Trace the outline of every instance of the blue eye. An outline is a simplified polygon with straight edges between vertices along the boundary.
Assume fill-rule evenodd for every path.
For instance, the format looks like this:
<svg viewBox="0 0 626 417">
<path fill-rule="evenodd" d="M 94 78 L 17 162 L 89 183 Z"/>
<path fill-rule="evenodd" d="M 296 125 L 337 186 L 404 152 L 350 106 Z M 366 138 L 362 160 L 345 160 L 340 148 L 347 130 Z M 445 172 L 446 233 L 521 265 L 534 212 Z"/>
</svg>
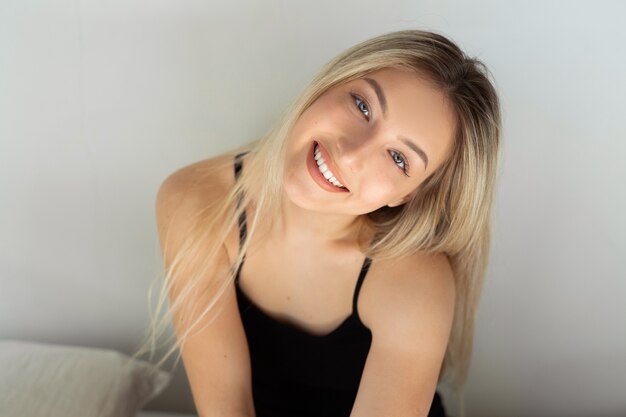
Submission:
<svg viewBox="0 0 626 417">
<path fill-rule="evenodd" d="M 367 120 L 369 120 L 369 117 L 370 113 L 369 108 L 366 102 L 356 95 L 352 93 L 351 95 L 355 101 L 357 107 L 360 112 L 363 113 Z"/>
<path fill-rule="evenodd" d="M 395 164 L 402 170 L 404 174 L 408 176 L 408 164 L 405 158 L 401 153 L 394 150 L 390 150 L 390 154 Z"/>
</svg>

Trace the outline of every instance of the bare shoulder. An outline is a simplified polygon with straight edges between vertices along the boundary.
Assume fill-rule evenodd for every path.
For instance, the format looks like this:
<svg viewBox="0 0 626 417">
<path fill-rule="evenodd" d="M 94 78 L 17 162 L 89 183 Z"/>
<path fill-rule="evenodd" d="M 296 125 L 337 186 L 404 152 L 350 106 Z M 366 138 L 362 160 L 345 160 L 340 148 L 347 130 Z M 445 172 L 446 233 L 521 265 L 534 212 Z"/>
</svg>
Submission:
<svg viewBox="0 0 626 417">
<path fill-rule="evenodd" d="M 233 178 L 232 171 L 227 168 L 232 166 L 234 156 L 230 153 L 228 153 L 196 162 L 180 168 L 169 174 L 160 186 L 157 196 L 157 207 L 169 208 L 177 203 L 192 201 L 198 202 L 202 202 L 201 198 L 207 199 L 215 196 L 215 193 L 223 192 L 232 184 Z M 205 192 L 210 192 L 214 194 L 207 196 Z"/>
<path fill-rule="evenodd" d="M 425 349 L 441 352 L 447 343 L 453 317 L 455 300 L 455 280 L 448 258 L 444 253 L 426 254 L 421 252 L 402 258 L 373 262 L 368 276 L 363 285 L 360 315 L 364 324 L 369 327 L 378 344 L 388 342 L 397 346 L 404 343 L 408 346 L 417 342 Z M 432 341 L 429 346 L 424 340 Z"/>
<path fill-rule="evenodd" d="M 220 199 L 228 192 L 234 180 L 233 163 L 234 153 L 228 153 L 196 162 L 180 168 L 169 174 L 160 185 L 156 198 L 156 219 L 160 238 L 163 249 L 179 245 L 181 240 L 193 224 L 192 219 L 211 202 Z M 175 251 L 166 251 L 170 253 Z"/>
<path fill-rule="evenodd" d="M 359 300 L 359 313 L 363 322 L 372 331 L 372 340 L 353 410 L 354 416 L 395 415 L 426 416 L 431 405 L 448 344 L 454 310 L 455 294 L 453 271 L 447 258 L 444 254 L 431 254 L 417 253 L 410 256 L 388 260 L 373 260 Z"/>
</svg>

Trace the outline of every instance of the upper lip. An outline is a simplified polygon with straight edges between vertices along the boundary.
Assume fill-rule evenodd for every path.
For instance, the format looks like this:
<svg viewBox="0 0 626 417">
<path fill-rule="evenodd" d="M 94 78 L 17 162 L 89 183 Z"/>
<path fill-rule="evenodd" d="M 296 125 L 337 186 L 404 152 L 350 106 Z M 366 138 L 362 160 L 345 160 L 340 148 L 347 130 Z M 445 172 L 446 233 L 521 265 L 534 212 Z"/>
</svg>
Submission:
<svg viewBox="0 0 626 417">
<path fill-rule="evenodd" d="M 332 158 L 330 154 L 326 149 L 320 142 L 316 141 L 320 151 L 321 155 L 324 160 L 324 162 L 337 180 L 347 189 L 349 189 L 346 184 L 339 171 L 334 163 Z"/>
</svg>

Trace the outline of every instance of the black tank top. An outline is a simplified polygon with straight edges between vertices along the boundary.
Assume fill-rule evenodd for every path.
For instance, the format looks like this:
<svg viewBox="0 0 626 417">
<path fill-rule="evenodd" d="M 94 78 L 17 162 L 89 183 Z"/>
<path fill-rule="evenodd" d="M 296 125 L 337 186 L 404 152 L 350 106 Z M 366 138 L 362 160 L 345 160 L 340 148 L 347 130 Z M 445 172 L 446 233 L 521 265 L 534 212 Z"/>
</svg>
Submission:
<svg viewBox="0 0 626 417">
<path fill-rule="evenodd" d="M 372 260 L 366 256 L 362 266 L 353 295 L 352 314 L 331 332 L 323 335 L 316 335 L 286 322 L 279 322 L 262 311 L 239 287 L 239 277 L 242 264 L 237 271 L 235 279 L 238 306 L 246 335 L 250 354 L 253 398 L 256 417 L 349 417 L 354 403 L 372 338 L 371 332 L 360 320 L 357 310 L 358 294 Z M 436 392 L 429 417 L 445 417 L 439 396 Z M 240 244 L 246 236 L 245 210 L 239 219 Z M 235 177 L 240 174 L 242 153 L 235 157 Z"/>
</svg>

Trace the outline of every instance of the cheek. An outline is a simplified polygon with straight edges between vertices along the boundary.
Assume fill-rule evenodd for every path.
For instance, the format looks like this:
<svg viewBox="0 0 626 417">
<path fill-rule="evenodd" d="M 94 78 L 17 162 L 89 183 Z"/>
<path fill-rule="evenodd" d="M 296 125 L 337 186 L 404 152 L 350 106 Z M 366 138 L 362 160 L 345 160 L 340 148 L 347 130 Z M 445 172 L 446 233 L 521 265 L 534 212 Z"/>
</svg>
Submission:
<svg viewBox="0 0 626 417">
<path fill-rule="evenodd" d="M 300 115 L 292 130 L 292 136 L 295 141 L 302 140 L 303 138 L 308 139 L 312 136 L 319 135 L 324 133 L 329 135 L 336 136 L 338 132 L 343 131 L 351 126 L 354 122 L 343 103 L 339 103 L 336 99 L 329 97 L 323 99 L 319 99 Z"/>
<path fill-rule="evenodd" d="M 368 211 L 373 211 L 388 204 L 389 203 L 397 199 L 399 195 L 397 183 L 390 179 L 380 175 L 379 177 L 372 179 L 367 187 L 364 187 L 361 193 L 361 199 L 366 206 L 368 206 Z"/>
</svg>

